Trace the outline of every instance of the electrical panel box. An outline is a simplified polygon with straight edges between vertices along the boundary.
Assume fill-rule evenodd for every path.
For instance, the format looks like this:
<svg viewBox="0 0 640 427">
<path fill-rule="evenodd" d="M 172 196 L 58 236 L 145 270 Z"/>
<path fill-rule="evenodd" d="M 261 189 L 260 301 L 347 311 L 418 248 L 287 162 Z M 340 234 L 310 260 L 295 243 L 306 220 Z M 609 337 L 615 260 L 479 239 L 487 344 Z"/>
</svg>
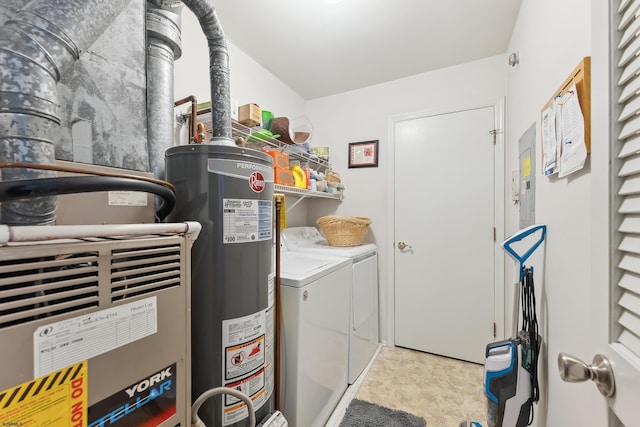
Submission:
<svg viewBox="0 0 640 427">
<path fill-rule="evenodd" d="M 0 341 L 3 347 L 0 356 L 0 422 L 9 425 L 27 424 L 65 426 L 79 425 L 104 426 L 150 425 L 168 427 L 190 425 L 190 250 L 193 242 L 190 235 L 160 235 L 72 239 L 10 244 L 0 247 Z"/>
<path fill-rule="evenodd" d="M 519 226 L 521 229 L 534 224 L 535 220 L 535 159 L 536 153 L 535 149 L 536 141 L 536 128 L 534 122 L 521 137 L 519 140 L 519 199 L 520 206 L 519 213 Z"/>
</svg>

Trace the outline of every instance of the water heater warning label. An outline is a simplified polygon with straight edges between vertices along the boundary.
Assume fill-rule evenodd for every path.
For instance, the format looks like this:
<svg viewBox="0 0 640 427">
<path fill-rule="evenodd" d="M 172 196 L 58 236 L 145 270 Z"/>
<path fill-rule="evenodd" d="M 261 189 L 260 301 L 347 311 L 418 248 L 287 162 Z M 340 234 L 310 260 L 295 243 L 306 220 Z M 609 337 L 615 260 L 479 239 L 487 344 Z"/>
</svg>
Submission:
<svg viewBox="0 0 640 427">
<path fill-rule="evenodd" d="M 223 385 L 242 391 L 251 398 L 255 409 L 259 409 L 270 397 L 272 389 L 272 380 L 267 376 L 272 376 L 273 345 L 271 311 L 263 310 L 254 314 L 238 318 L 222 321 L 222 343 L 224 352 L 223 377 Z M 227 396 L 223 402 L 223 426 L 235 423 L 247 417 L 248 413 L 245 403 L 231 396 Z"/>
<path fill-rule="evenodd" d="M 272 200 L 238 199 L 224 199 L 223 204 L 223 244 L 254 242 L 272 239 Z"/>
<path fill-rule="evenodd" d="M 226 348 L 226 379 L 236 378 L 251 372 L 264 365 L 265 361 L 265 336 L 262 335 L 257 338 L 248 342 Z"/>
</svg>

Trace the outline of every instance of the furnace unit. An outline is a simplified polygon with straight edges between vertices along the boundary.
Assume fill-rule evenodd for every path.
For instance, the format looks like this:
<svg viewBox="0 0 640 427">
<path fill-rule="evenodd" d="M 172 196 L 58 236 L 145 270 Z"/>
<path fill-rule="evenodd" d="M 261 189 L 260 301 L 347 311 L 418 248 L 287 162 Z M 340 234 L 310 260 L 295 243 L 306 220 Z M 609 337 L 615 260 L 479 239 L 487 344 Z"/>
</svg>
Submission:
<svg viewBox="0 0 640 427">
<path fill-rule="evenodd" d="M 0 227 L 0 278 L 0 367 L 0 425 L 71 425 L 112 426 L 153 425 L 170 427 L 189 425 L 190 393 L 189 343 L 190 327 L 190 248 L 198 234 L 199 223 L 76 226 Z M 28 242 L 7 242 L 25 233 L 59 239 Z"/>
</svg>

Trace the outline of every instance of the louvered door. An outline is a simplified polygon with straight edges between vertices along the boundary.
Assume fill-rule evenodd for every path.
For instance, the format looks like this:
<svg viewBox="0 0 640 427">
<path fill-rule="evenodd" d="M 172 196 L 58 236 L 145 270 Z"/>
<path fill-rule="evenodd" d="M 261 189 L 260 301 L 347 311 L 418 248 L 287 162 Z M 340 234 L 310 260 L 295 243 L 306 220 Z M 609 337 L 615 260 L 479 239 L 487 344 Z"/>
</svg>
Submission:
<svg viewBox="0 0 640 427">
<path fill-rule="evenodd" d="M 640 16 L 640 0 L 614 0 L 612 10 L 614 27 L 612 37 L 614 41 L 611 77 L 613 81 L 612 130 L 612 207 L 611 220 L 612 246 L 610 322 L 609 340 L 605 353 L 612 362 L 616 381 L 616 395 L 608 401 L 611 409 L 625 426 L 637 426 L 640 419 L 640 320 Z"/>
</svg>

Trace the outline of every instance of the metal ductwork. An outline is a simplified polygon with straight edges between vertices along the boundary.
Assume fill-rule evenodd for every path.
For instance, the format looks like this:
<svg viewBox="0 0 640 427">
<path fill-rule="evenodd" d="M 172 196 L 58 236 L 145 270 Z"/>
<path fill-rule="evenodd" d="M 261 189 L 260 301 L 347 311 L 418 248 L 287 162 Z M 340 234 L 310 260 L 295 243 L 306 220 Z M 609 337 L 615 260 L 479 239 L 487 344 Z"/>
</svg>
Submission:
<svg viewBox="0 0 640 427">
<path fill-rule="evenodd" d="M 183 5 L 180 0 L 148 0 L 146 18 L 147 44 L 147 138 L 149 161 L 149 166 L 155 177 L 163 180 L 165 176 L 165 165 L 164 154 L 166 150 L 174 145 L 174 60 L 180 58 L 182 53 L 181 46 L 181 17 L 180 13 Z"/>
<path fill-rule="evenodd" d="M 22 162 L 52 165 L 55 161 L 54 140 L 61 122 L 58 110 L 57 84 L 84 50 L 89 48 L 128 4 L 131 0 L 35 0 L 29 2 L 0 28 L 0 63 L 5 64 L 0 70 L 0 162 Z M 164 151 L 174 144 L 173 95 L 173 61 L 181 56 L 180 15 L 181 3 L 177 0 L 148 0 L 147 26 L 148 44 L 147 98 L 149 167 L 156 177 L 164 177 Z M 213 134 L 212 143 L 235 146 L 232 136 L 230 102 L 229 63 L 226 41 L 214 8 L 205 0 L 184 0 L 184 4 L 196 15 L 207 38 L 209 47 Z M 0 220 L 7 225 L 42 225 L 55 223 L 56 198 L 52 196 L 3 203 L 0 209 Z M 0 171 L 4 181 L 54 177 L 54 172 L 31 169 L 5 168 Z"/>
<path fill-rule="evenodd" d="M 186 5 L 196 16 L 207 38 L 210 55 L 210 78 L 212 107 L 213 143 L 227 145 L 236 145 L 232 139 L 231 126 L 228 51 L 224 34 L 214 9 L 206 0 L 148 0 L 146 17 L 147 29 L 147 101 L 148 145 L 150 168 L 156 178 L 164 179 L 164 152 L 174 144 L 173 100 L 174 90 L 174 60 L 181 56 L 181 22 L 180 15 L 182 4 Z"/>
<path fill-rule="evenodd" d="M 210 83 L 212 118 L 212 130 L 213 136 L 212 143 L 222 145 L 235 145 L 232 136 L 230 97 L 229 59 L 226 39 L 214 8 L 205 0 L 183 0 L 184 4 L 195 14 L 208 41 L 210 62 Z"/>
<path fill-rule="evenodd" d="M 81 52 L 89 48 L 128 4 L 130 0 L 36 0 L 29 2 L 0 28 L 0 93 L 0 162 L 26 162 L 52 165 L 55 160 L 53 139 L 59 126 L 57 84 L 62 76 L 80 56 Z M 55 223 L 56 197 L 42 197 L 35 199 L 14 201 L 3 203 L 0 212 L 2 223 L 10 225 L 41 225 Z M 51 177 L 55 173 L 26 169 L 2 169 L 2 180 L 16 180 Z"/>
<path fill-rule="evenodd" d="M 174 60 L 181 56 L 181 24 L 180 15 L 182 4 L 186 5 L 197 17 L 208 42 L 210 61 L 210 83 L 212 110 L 213 144 L 235 145 L 232 136 L 230 102 L 230 91 L 228 50 L 224 34 L 214 9 L 206 0 L 148 0 L 146 17 L 147 29 L 147 100 L 148 146 L 150 169 L 158 179 L 165 179 L 164 160 L 165 151 L 174 145 L 174 105 L 173 101 L 174 89 Z"/>
</svg>

